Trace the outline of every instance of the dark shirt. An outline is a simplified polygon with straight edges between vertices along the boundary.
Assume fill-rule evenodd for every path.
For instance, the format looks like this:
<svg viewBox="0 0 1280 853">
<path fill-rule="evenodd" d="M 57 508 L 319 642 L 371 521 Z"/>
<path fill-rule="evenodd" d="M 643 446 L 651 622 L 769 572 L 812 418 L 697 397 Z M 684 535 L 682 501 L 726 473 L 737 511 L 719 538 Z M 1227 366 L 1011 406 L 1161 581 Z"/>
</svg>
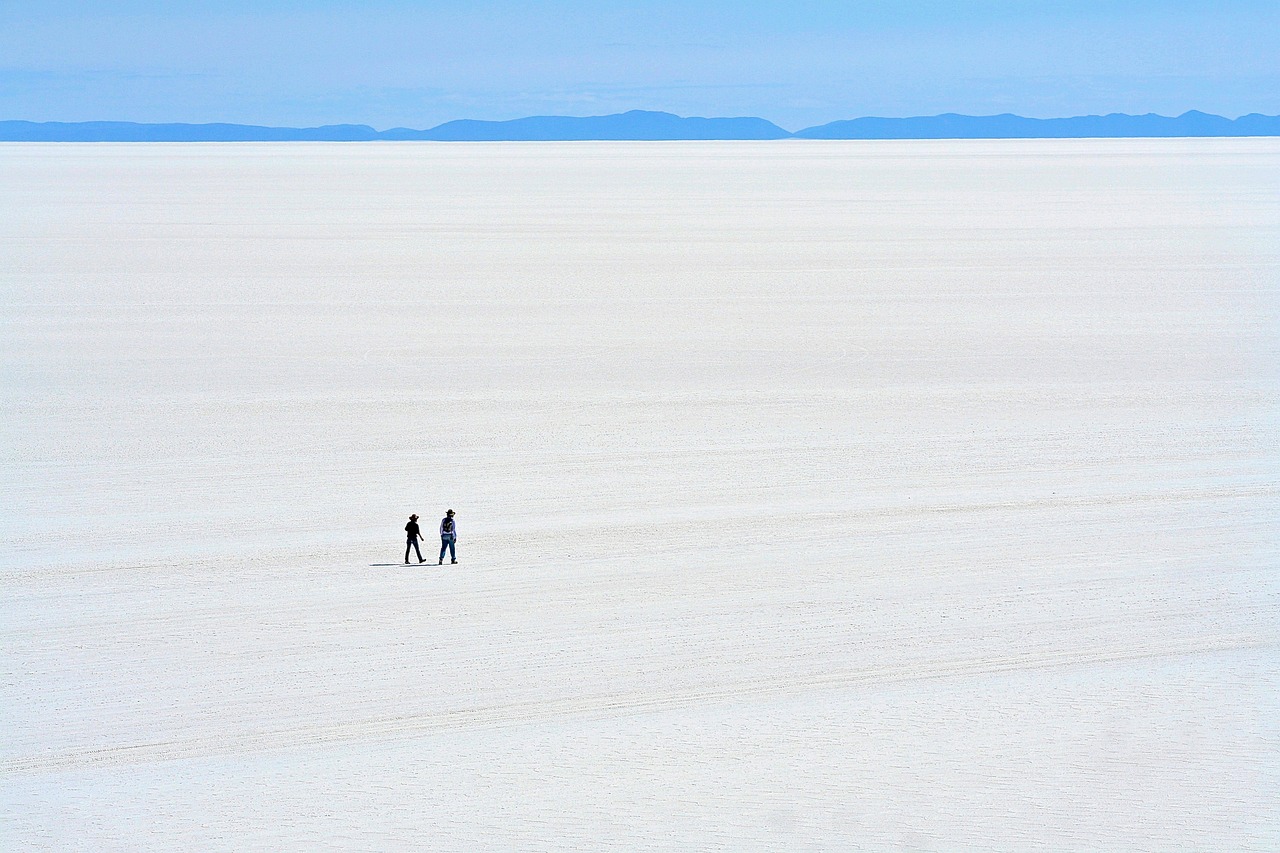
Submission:
<svg viewBox="0 0 1280 853">
<path fill-rule="evenodd" d="M 409 521 L 405 528 L 409 539 L 417 539 L 420 535 L 419 526 L 416 521 Z"/>
</svg>

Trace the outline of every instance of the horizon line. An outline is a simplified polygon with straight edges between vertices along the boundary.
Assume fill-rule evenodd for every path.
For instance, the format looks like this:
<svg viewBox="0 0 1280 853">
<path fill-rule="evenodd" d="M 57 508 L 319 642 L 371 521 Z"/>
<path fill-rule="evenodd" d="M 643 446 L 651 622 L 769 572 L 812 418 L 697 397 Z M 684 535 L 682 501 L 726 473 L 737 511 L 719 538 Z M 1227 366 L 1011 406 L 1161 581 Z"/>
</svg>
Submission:
<svg viewBox="0 0 1280 853">
<path fill-rule="evenodd" d="M 163 120 L 147 121 L 103 118 L 70 120 L 56 119 L 39 120 L 18 118 L 0 119 L 0 124 L 22 123 L 43 125 L 122 124 L 143 126 L 168 125 L 191 126 L 234 126 L 302 130 L 341 127 L 367 128 L 381 133 L 397 130 L 429 131 L 456 122 L 471 122 L 492 124 L 537 119 L 557 118 L 574 119 L 607 118 L 632 114 L 666 115 L 684 119 L 760 119 L 782 127 L 770 119 L 752 115 L 684 115 L 657 108 L 634 108 L 617 112 L 580 115 L 565 113 L 538 113 L 503 119 L 453 118 L 428 127 L 415 128 L 403 123 L 381 127 L 361 121 L 331 121 L 313 125 L 268 124 L 252 121 L 220 120 Z M 1276 118 L 1280 116 L 1255 111 L 1231 116 L 1191 108 L 1174 115 L 1154 112 L 1128 113 L 1118 111 L 1082 113 L 1041 117 L 1029 116 L 1014 112 L 986 113 L 965 113 L 952 110 L 938 113 L 920 113 L 903 115 L 869 114 L 843 119 L 835 119 L 788 132 L 793 133 L 841 121 L 872 119 L 897 121 L 939 117 L 990 118 L 1014 117 L 1030 121 L 1053 121 L 1071 119 L 1122 116 L 1134 118 L 1153 117 L 1175 119 L 1191 115 L 1200 115 L 1233 121 L 1254 116 Z"/>
<path fill-rule="evenodd" d="M 304 127 L 230 122 L 144 122 L 103 119 L 71 122 L 63 121 L 0 120 L 0 141 L 438 141 L 709 140 L 809 138 L 868 139 L 1014 138 L 1127 138 L 1197 136 L 1280 136 L 1280 117 L 1254 112 L 1231 118 L 1192 109 L 1178 115 L 1113 113 L 1043 118 L 1028 117 L 1009 112 L 979 116 L 952 112 L 923 116 L 867 116 L 833 121 L 791 131 L 758 116 L 682 116 L 664 111 L 635 109 L 624 112 L 583 116 L 546 114 L 507 119 L 454 119 L 421 130 L 401 125 L 380 130 L 368 124 L 334 123 Z"/>
</svg>

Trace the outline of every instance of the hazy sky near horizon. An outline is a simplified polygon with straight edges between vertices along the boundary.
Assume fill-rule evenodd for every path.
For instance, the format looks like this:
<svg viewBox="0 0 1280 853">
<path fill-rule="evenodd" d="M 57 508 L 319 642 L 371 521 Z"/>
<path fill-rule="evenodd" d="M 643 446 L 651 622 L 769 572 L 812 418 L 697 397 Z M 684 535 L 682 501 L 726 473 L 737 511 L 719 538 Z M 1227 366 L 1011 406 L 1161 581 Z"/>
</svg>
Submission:
<svg viewBox="0 0 1280 853">
<path fill-rule="evenodd" d="M 322 0 L 130 0 L 94 2 L 0 0 L 0 119 L 231 122 L 294 126 L 339 123 L 426 128 L 454 118 L 504 119 L 539 114 L 595 115 L 634 109 L 658 109 L 685 115 L 758 115 L 791 129 L 865 115 L 986 114 L 1010 112 L 1039 117 L 1115 112 L 1177 114 L 1193 108 L 1234 117 L 1248 112 L 1280 113 L 1280 3 L 1275 0 L 975 0 L 795 0 L 789 3 L 742 0 L 615 2 L 476 0 L 468 3 Z"/>
</svg>

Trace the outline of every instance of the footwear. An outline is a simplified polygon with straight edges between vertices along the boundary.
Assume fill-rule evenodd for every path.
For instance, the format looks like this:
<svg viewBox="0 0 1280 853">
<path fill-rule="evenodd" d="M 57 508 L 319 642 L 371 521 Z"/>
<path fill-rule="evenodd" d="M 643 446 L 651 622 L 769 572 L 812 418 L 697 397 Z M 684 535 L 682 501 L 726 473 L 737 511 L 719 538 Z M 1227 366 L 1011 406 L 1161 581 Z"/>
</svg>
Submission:
<svg viewBox="0 0 1280 853">
<path fill-rule="evenodd" d="M 418 562 L 421 563 L 427 562 L 425 560 L 425 559 L 420 558 Z"/>
<path fill-rule="evenodd" d="M 410 564 L 408 560 L 405 560 L 405 565 L 409 565 Z"/>
<path fill-rule="evenodd" d="M 457 564 L 458 561 L 456 559 L 452 559 L 451 562 L 451 564 Z"/>
<path fill-rule="evenodd" d="M 443 564 L 443 560 L 441 558 L 438 562 L 438 565 L 442 565 Z"/>
</svg>

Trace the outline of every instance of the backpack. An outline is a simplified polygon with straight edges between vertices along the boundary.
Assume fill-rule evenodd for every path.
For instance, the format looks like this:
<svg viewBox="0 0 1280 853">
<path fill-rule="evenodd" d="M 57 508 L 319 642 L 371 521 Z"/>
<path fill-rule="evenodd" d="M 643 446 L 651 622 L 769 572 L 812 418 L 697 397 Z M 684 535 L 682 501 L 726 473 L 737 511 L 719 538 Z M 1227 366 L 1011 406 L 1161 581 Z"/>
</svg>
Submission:
<svg viewBox="0 0 1280 853">
<path fill-rule="evenodd" d="M 442 531 L 446 534 L 452 533 L 454 529 L 454 519 L 447 517 L 442 522 Z"/>
</svg>

